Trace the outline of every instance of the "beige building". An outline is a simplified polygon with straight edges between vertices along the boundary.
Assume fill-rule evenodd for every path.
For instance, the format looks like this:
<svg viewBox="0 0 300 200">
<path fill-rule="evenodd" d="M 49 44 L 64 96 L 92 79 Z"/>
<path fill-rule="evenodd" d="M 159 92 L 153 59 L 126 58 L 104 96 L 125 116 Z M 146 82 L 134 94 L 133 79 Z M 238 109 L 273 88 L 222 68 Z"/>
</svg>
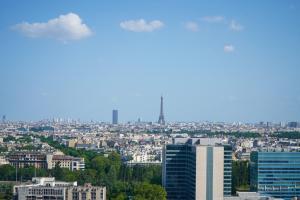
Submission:
<svg viewBox="0 0 300 200">
<path fill-rule="evenodd" d="M 196 183 L 196 187 L 195 194 L 197 200 L 223 200 L 223 196 L 224 190 L 223 192 L 224 164 L 224 148 L 221 146 L 195 146 L 196 148 L 196 180 L 195 178 Z"/>
<path fill-rule="evenodd" d="M 70 156 L 62 155 L 48 155 L 48 169 L 52 169 L 55 168 L 56 165 L 58 165 L 62 168 L 67 168 L 72 171 L 77 170 L 82 170 L 86 167 L 85 166 L 84 158 L 78 158 Z"/>
<path fill-rule="evenodd" d="M 0 166 L 3 165 L 9 164 L 8 160 L 4 157 L 6 156 L 0 156 Z"/>
<path fill-rule="evenodd" d="M 66 199 L 75 200 L 73 199 L 80 200 L 105 200 L 106 198 L 106 188 L 104 187 L 95 187 L 90 184 L 85 184 L 84 186 L 70 187 L 67 188 L 66 193 Z"/>
<path fill-rule="evenodd" d="M 19 168 L 30 167 L 28 166 L 33 166 L 37 168 L 52 169 L 57 165 L 58 165 L 62 168 L 66 168 L 72 171 L 77 170 L 82 170 L 86 167 L 85 166 L 84 158 L 79 158 L 70 156 L 62 155 L 56 155 L 39 152 L 11 152 L 7 157 L 8 162 L 15 167 Z"/>
<path fill-rule="evenodd" d="M 75 148 L 77 141 L 77 139 L 71 139 L 67 141 L 67 146 L 73 148 Z"/>
</svg>

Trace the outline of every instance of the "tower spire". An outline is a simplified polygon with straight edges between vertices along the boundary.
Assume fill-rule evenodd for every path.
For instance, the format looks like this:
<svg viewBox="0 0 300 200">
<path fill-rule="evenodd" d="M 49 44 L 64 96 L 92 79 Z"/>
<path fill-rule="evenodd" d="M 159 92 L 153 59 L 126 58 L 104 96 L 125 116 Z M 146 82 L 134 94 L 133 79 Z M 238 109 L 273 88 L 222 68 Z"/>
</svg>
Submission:
<svg viewBox="0 0 300 200">
<path fill-rule="evenodd" d="M 161 96 L 160 112 L 158 123 L 162 125 L 166 124 L 165 123 L 165 120 L 163 110 L 163 96 Z"/>
</svg>

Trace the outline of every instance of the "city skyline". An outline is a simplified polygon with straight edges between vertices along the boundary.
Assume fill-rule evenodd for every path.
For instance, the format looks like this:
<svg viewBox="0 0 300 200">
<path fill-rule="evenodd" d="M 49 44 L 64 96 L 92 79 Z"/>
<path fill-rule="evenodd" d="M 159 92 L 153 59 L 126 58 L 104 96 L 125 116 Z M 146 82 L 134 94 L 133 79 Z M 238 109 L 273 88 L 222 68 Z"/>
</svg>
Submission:
<svg viewBox="0 0 300 200">
<path fill-rule="evenodd" d="M 5 0 L 0 2 L 0 85 L 0 116 L 6 115 L 6 120 L 21 120 L 25 121 L 47 119 L 56 117 L 100 121 L 111 121 L 111 112 L 115 107 L 120 111 L 119 122 L 142 120 L 157 122 L 159 111 L 159 98 L 162 93 L 165 99 L 164 112 L 167 122 L 182 121 L 201 121 L 248 122 L 270 121 L 275 122 L 300 121 L 300 67 L 300 36 L 300 2 L 293 0 L 275 2 L 270 0 L 245 2 L 211 1 L 163 1 L 142 2 L 138 1 L 122 2 L 82 2 L 52 1 L 40 2 L 34 1 L 18 2 Z"/>
</svg>

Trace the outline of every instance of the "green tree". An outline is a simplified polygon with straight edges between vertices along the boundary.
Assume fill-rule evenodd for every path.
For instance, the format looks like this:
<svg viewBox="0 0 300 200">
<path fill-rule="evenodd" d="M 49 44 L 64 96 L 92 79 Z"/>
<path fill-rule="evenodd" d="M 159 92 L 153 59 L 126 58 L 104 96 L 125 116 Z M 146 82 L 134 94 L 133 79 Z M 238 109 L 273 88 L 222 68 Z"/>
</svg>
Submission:
<svg viewBox="0 0 300 200">
<path fill-rule="evenodd" d="M 166 200 L 166 193 L 164 189 L 161 186 L 147 183 L 144 183 L 140 184 L 136 184 L 134 188 L 134 200 L 158 200 L 156 199 L 162 200 Z"/>
<path fill-rule="evenodd" d="M 232 164 L 232 194 L 235 194 L 237 190 L 247 190 L 249 187 L 250 182 L 249 171 L 249 162 L 247 161 L 233 161 Z"/>
</svg>

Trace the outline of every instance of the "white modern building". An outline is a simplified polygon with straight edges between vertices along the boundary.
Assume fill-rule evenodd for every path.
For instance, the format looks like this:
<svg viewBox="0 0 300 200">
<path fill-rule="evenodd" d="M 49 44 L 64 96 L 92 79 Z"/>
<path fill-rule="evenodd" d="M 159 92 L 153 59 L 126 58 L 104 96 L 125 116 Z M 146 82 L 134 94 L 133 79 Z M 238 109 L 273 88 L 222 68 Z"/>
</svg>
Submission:
<svg viewBox="0 0 300 200">
<path fill-rule="evenodd" d="M 51 177 L 36 177 L 32 179 L 32 184 L 26 184 L 18 185 L 14 186 L 13 190 L 14 194 L 14 200 L 42 200 L 46 199 L 65 200 L 106 200 L 106 187 L 95 187 L 90 184 L 86 184 L 83 186 L 77 186 L 77 182 L 67 182 L 55 181 L 55 178 Z"/>
</svg>

